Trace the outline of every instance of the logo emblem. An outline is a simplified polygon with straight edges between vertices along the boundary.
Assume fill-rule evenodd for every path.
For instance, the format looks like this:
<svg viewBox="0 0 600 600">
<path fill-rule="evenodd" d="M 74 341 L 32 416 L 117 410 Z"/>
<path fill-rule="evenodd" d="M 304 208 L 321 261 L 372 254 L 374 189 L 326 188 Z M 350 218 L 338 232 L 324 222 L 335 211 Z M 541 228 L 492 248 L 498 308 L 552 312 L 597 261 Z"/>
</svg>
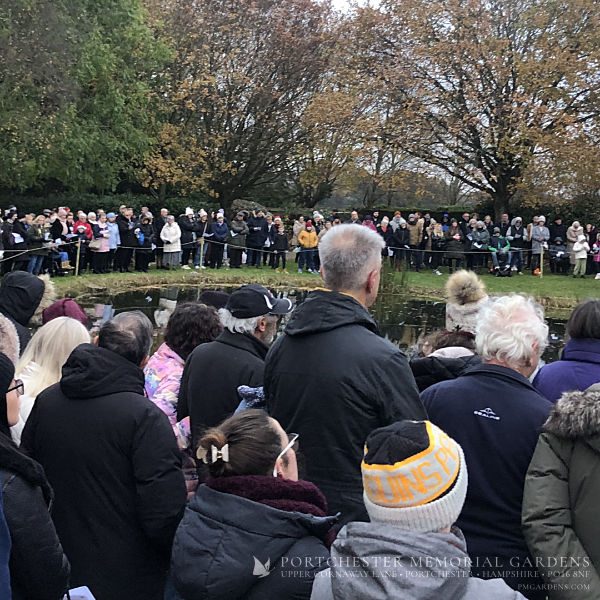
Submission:
<svg viewBox="0 0 600 600">
<path fill-rule="evenodd" d="M 269 298 L 265 293 L 264 295 L 265 301 L 270 311 L 271 310 L 274 308 L 274 304 L 272 304 Z"/>
<path fill-rule="evenodd" d="M 475 410 L 474 413 L 475 415 L 494 420 L 501 420 L 499 416 L 496 415 L 492 409 L 488 407 L 488 408 L 483 409 L 479 410 Z"/>
<path fill-rule="evenodd" d="M 270 574 L 270 557 L 264 565 L 253 555 L 254 561 L 253 575 L 257 576 L 260 578 L 264 578 Z"/>
</svg>

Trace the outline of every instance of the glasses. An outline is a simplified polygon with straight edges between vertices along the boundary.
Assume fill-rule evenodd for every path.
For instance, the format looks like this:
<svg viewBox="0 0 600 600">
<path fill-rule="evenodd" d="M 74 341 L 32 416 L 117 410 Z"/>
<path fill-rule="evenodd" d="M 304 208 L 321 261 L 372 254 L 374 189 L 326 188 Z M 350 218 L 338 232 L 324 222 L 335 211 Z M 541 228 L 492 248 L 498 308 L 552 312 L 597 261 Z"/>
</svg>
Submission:
<svg viewBox="0 0 600 600">
<path fill-rule="evenodd" d="M 296 433 L 289 433 L 288 436 L 289 441 L 287 445 L 283 449 L 277 457 L 276 462 L 277 464 L 277 460 L 282 457 L 291 449 L 296 453 L 299 449 L 299 444 L 298 440 L 300 435 Z M 276 464 L 273 471 L 273 477 L 277 477 L 277 468 Z"/>
<path fill-rule="evenodd" d="M 15 381 L 14 379 L 15 385 L 11 387 L 7 390 L 7 394 L 8 393 L 14 390 L 17 390 L 18 395 L 20 396 L 24 394 L 24 384 L 21 379 L 16 379 Z"/>
</svg>

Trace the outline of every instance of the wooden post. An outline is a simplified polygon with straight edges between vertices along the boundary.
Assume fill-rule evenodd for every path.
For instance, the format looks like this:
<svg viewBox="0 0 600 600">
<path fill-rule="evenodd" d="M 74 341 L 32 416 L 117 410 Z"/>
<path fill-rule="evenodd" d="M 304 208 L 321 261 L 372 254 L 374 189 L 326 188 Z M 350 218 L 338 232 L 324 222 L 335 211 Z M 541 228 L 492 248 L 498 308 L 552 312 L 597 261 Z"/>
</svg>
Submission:
<svg viewBox="0 0 600 600">
<path fill-rule="evenodd" d="M 544 243 L 543 241 L 541 245 L 540 262 L 540 271 L 539 275 L 541 279 L 543 276 L 543 271 L 544 251 Z"/>
<path fill-rule="evenodd" d="M 80 254 L 81 248 L 81 238 L 79 238 L 78 241 L 77 246 L 76 265 L 74 275 L 79 275 Z"/>
</svg>

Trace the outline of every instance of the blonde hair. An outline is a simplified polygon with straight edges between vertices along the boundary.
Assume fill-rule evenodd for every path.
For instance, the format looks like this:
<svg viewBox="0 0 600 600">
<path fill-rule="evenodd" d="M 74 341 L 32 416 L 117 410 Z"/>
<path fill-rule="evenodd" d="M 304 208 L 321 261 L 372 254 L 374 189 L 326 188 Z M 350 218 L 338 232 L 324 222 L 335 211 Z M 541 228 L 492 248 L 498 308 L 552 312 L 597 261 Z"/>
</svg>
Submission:
<svg viewBox="0 0 600 600">
<path fill-rule="evenodd" d="M 16 366 L 16 377 L 18 378 L 31 363 L 38 365 L 32 377 L 25 382 L 25 395 L 34 398 L 48 387 L 58 382 L 62 375 L 62 367 L 74 348 L 83 343 L 90 343 L 91 339 L 88 330 L 78 321 L 68 317 L 58 317 L 43 325 L 33 336 Z"/>
</svg>

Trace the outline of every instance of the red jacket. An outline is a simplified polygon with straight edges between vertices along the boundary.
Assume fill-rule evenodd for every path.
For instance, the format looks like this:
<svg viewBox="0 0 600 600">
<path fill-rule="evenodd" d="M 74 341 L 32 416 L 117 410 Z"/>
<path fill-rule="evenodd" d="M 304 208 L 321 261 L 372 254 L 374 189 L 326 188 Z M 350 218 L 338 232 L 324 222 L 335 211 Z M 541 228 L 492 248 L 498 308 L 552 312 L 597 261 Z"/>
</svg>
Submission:
<svg viewBox="0 0 600 600">
<path fill-rule="evenodd" d="M 88 222 L 84 223 L 79 220 L 75 222 L 74 227 L 74 231 L 76 234 L 78 226 L 83 226 L 85 229 L 85 233 L 88 240 L 91 240 L 93 235 L 91 226 Z"/>
</svg>

